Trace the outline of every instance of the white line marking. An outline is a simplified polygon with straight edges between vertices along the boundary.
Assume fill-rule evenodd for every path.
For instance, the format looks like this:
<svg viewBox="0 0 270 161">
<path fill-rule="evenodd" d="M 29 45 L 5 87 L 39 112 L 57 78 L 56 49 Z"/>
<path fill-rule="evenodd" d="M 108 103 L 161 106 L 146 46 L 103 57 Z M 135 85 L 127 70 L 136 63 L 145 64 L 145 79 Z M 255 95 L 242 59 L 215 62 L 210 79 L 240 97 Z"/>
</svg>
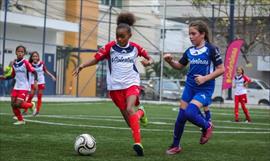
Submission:
<svg viewBox="0 0 270 161">
<path fill-rule="evenodd" d="M 40 115 L 37 117 L 52 118 L 68 119 L 81 120 L 91 120 L 102 121 L 106 121 L 113 122 L 111 121 L 118 122 L 124 122 L 124 120 L 122 119 L 117 119 L 122 117 L 114 116 L 90 116 L 78 117 L 78 115 L 74 116 L 56 115 Z M 270 129 L 268 128 L 259 128 L 245 127 L 241 127 L 223 126 L 216 126 L 215 124 L 215 128 L 225 129 L 229 129 L 246 130 L 257 130 L 266 131 L 270 131 Z M 175 123 L 159 122 L 149 122 L 149 124 L 158 125 L 167 125 L 171 126 Z M 33 118 L 33 116 L 29 115 L 25 116 L 23 117 L 25 118 Z M 190 124 L 186 124 L 187 127 L 194 127 L 194 125 Z M 11 114 L 4 113 L 0 113 L 0 115 L 9 115 Z M 116 119 L 108 119 L 107 117 L 114 118 L 118 118 Z M 81 114 L 80 116 L 82 116 Z M 233 123 L 232 121 L 231 123 Z M 252 122 L 251 124 L 253 124 Z"/>
<path fill-rule="evenodd" d="M 125 130 L 130 130 L 130 128 L 120 127 L 106 126 L 88 125 L 79 125 L 63 123 L 51 122 L 43 121 L 33 120 L 25 119 L 26 121 L 36 123 L 51 125 L 62 126 L 80 127 L 88 127 L 97 128 L 108 129 Z M 263 131 L 259 132 L 239 131 L 214 131 L 215 134 L 270 134 L 270 132 L 267 132 Z M 140 130 L 145 131 L 154 132 L 152 131 L 159 132 L 173 132 L 173 130 L 155 129 L 142 129 Z M 185 130 L 185 132 L 190 133 L 200 133 L 200 131 Z"/>
</svg>

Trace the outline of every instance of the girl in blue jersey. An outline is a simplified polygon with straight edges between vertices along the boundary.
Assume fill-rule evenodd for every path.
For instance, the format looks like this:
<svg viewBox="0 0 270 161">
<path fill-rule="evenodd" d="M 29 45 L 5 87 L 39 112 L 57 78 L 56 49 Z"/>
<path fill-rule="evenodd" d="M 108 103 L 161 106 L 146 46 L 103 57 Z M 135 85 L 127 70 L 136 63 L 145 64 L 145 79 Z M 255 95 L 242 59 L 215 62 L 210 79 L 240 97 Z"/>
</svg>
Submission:
<svg viewBox="0 0 270 161">
<path fill-rule="evenodd" d="M 182 149 L 180 145 L 180 140 L 184 130 L 185 124 L 187 120 L 196 125 L 202 128 L 202 134 L 200 140 L 200 144 L 204 144 L 208 141 L 212 134 L 213 126 L 211 122 L 206 120 L 201 113 L 200 108 L 209 106 L 211 102 L 211 98 L 214 90 L 215 84 L 215 78 L 216 78 L 224 73 L 224 68 L 220 54 L 219 49 L 210 43 L 209 38 L 209 31 L 208 27 L 204 22 L 200 21 L 195 21 L 190 23 L 189 28 L 189 36 L 191 41 L 193 45 L 185 51 L 182 58 L 178 61 L 174 60 L 171 54 L 165 54 L 164 57 L 165 61 L 170 64 L 173 68 L 177 69 L 181 69 L 189 64 L 189 69 L 186 82 L 184 91 L 181 99 L 179 112 L 175 123 L 173 143 L 166 151 L 166 154 L 175 154 L 180 153 Z"/>
</svg>

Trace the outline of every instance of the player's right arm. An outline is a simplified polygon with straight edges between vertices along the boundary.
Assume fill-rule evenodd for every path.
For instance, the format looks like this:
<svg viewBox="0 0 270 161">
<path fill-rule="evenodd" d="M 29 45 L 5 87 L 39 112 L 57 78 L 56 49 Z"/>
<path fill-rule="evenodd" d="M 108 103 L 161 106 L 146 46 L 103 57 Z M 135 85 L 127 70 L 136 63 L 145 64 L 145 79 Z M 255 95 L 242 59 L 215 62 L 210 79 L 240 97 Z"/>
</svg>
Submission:
<svg viewBox="0 0 270 161">
<path fill-rule="evenodd" d="M 95 65 L 100 61 L 106 59 L 104 58 L 109 58 L 110 49 L 115 43 L 116 42 L 111 42 L 107 44 L 104 47 L 100 48 L 96 54 L 95 54 L 94 58 L 87 61 L 83 63 L 78 67 L 75 70 L 72 74 L 74 76 L 78 76 L 78 75 L 83 68 Z"/>
<path fill-rule="evenodd" d="M 171 66 L 176 69 L 180 69 L 179 70 L 185 67 L 186 63 L 185 65 L 181 63 L 179 62 L 181 61 L 178 61 L 174 60 L 171 54 L 169 53 L 168 53 L 163 56 L 165 57 L 163 57 L 166 62 Z M 181 60 L 184 58 L 180 59 Z"/>
</svg>

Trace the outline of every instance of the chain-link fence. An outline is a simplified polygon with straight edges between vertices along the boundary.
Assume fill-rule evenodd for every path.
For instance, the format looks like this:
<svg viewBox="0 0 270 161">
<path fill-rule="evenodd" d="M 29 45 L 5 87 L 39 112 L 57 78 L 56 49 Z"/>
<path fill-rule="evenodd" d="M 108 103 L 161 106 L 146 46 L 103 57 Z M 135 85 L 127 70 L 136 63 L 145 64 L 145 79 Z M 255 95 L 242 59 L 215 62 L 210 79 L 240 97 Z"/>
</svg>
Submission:
<svg viewBox="0 0 270 161">
<path fill-rule="evenodd" d="M 168 64 L 164 63 L 162 57 L 164 53 L 172 53 L 178 60 L 187 48 L 191 45 L 188 34 L 188 24 L 195 20 L 204 20 L 208 25 L 211 32 L 211 41 L 219 47 L 224 58 L 230 37 L 245 39 L 245 44 L 242 48 L 238 64 L 245 67 L 247 75 L 264 80 L 269 84 L 270 76 L 269 72 L 270 50 L 269 37 L 270 33 L 270 4 L 252 1 L 235 0 L 233 21 L 234 23 L 234 33 L 230 29 L 230 3 L 213 3 L 209 1 L 202 1 L 154 0 L 69 0 L 0 0 L 1 9 L 0 14 L 0 41 L 1 63 L 3 67 L 8 66 L 9 62 L 16 58 L 15 49 L 17 45 L 24 45 L 29 52 L 38 51 L 49 70 L 57 76 L 56 82 L 46 78 L 47 86 L 45 94 L 54 95 L 91 96 L 96 97 L 107 97 L 106 82 L 106 74 L 107 66 L 106 62 L 100 62 L 97 66 L 91 67 L 82 72 L 78 78 L 72 77 L 72 71 L 81 63 L 92 58 L 98 48 L 115 39 L 116 19 L 119 14 L 124 11 L 132 12 L 136 17 L 137 21 L 132 28 L 132 36 L 131 40 L 139 44 L 147 50 L 150 55 L 154 58 L 155 62 L 151 67 L 144 68 L 140 63 L 136 64 L 141 75 L 143 88 L 142 95 L 144 99 L 158 100 L 162 94 L 162 99 L 179 99 L 182 87 L 185 82 L 186 69 L 179 71 L 172 69 Z M 164 91 L 159 91 L 161 84 Z"/>
</svg>

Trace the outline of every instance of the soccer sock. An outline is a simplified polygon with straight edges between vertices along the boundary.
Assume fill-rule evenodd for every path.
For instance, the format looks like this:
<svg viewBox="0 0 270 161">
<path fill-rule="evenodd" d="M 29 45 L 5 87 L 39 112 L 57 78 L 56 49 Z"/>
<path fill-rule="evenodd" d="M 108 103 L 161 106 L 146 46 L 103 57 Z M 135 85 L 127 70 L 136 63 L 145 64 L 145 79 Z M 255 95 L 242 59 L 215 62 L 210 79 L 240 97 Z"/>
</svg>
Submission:
<svg viewBox="0 0 270 161">
<path fill-rule="evenodd" d="M 203 112 L 205 113 L 205 120 L 207 121 L 211 121 L 211 113 L 209 109 L 208 111 Z"/>
<path fill-rule="evenodd" d="M 235 105 L 234 110 L 235 117 L 235 121 L 238 121 L 239 119 L 239 100 L 237 96 L 236 96 L 234 101 Z"/>
<path fill-rule="evenodd" d="M 22 121 L 23 119 L 22 115 L 19 108 L 12 107 L 13 112 L 16 117 L 17 117 L 18 121 Z"/>
<path fill-rule="evenodd" d="M 185 114 L 185 110 L 184 110 L 180 108 L 175 124 L 174 131 L 173 145 L 172 146 L 174 147 L 179 146 L 181 137 L 183 133 L 186 121 L 187 120 Z"/>
<path fill-rule="evenodd" d="M 144 115 L 144 114 L 143 110 L 141 110 L 139 109 L 136 113 L 139 119 Z"/>
<path fill-rule="evenodd" d="M 246 120 L 251 121 L 248 109 L 246 108 L 245 103 L 241 101 L 241 103 L 240 101 L 241 105 L 246 117 Z"/>
<path fill-rule="evenodd" d="M 28 97 L 27 102 L 30 103 L 31 103 L 34 96 L 34 94 L 29 94 Z"/>
<path fill-rule="evenodd" d="M 194 124 L 204 129 L 204 130 L 208 128 L 209 128 L 210 124 L 202 117 L 200 113 L 201 113 L 199 108 L 194 104 L 193 103 L 189 103 L 188 107 L 186 108 L 185 112 L 187 119 L 188 120 Z"/>
<path fill-rule="evenodd" d="M 37 112 L 39 112 L 42 104 L 42 94 L 38 94 L 37 99 Z"/>
<path fill-rule="evenodd" d="M 32 108 L 33 104 L 31 103 L 29 103 L 25 101 L 24 100 L 21 104 L 20 108 L 22 108 L 26 110 L 29 108 Z"/>
<path fill-rule="evenodd" d="M 137 114 L 133 114 L 135 115 L 130 115 L 129 118 L 129 123 L 131 128 L 134 141 L 134 143 L 141 143 L 140 129 L 140 125 L 138 121 L 139 119 Z"/>
</svg>

